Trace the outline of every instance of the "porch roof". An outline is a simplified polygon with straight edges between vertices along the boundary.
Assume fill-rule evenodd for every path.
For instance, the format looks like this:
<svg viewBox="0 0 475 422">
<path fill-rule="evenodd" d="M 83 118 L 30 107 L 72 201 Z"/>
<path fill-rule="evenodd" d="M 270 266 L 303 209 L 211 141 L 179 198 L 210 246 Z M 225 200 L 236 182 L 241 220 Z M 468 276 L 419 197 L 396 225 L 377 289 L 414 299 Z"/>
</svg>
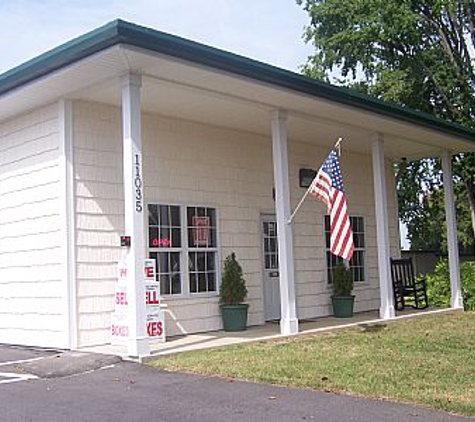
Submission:
<svg viewBox="0 0 475 422">
<path fill-rule="evenodd" d="M 307 142 L 320 136 L 323 144 L 329 144 L 339 135 L 350 139 L 350 149 L 365 150 L 369 147 L 362 139 L 375 132 L 384 132 L 390 141 L 385 153 L 394 159 L 404 156 L 411 158 L 438 155 L 440 150 L 447 149 L 455 152 L 475 149 L 475 130 L 397 105 L 379 100 L 349 89 L 333 86 L 292 72 L 175 36 L 120 20 L 115 20 L 0 75 L 0 121 L 31 108 L 62 97 L 100 101 L 120 106 L 119 77 L 130 70 L 144 74 L 144 110 L 242 129 L 256 133 L 269 134 L 269 122 L 258 123 L 273 107 L 288 110 L 291 120 L 289 124 L 290 136 Z M 166 106 L 156 98 L 167 97 Z"/>
</svg>

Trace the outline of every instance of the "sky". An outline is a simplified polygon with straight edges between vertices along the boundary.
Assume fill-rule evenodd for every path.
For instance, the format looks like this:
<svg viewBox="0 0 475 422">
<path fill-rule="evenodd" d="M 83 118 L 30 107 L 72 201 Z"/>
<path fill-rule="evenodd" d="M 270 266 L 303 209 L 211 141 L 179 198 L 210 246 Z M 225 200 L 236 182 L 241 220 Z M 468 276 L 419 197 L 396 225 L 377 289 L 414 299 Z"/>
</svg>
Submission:
<svg viewBox="0 0 475 422">
<path fill-rule="evenodd" d="M 0 74 L 71 39 L 119 18 L 249 57 L 290 70 L 297 71 L 313 50 L 312 46 L 305 44 L 302 37 L 304 27 L 309 23 L 308 14 L 292 0 L 91 0 L 0 0 Z"/>
<path fill-rule="evenodd" d="M 88 0 L 0 0 L 0 74 L 58 45 L 118 18 L 173 34 L 291 70 L 297 71 L 312 51 L 312 47 L 305 44 L 302 38 L 303 28 L 308 22 L 308 14 L 292 0 Z"/>
</svg>

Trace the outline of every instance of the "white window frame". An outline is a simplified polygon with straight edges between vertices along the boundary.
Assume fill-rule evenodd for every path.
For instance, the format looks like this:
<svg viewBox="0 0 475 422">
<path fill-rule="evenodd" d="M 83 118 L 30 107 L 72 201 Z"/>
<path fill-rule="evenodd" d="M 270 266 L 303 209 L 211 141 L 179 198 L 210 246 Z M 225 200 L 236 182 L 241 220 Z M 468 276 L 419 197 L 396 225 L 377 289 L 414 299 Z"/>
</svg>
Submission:
<svg viewBox="0 0 475 422">
<path fill-rule="evenodd" d="M 183 223 L 183 218 L 182 207 L 180 204 L 162 203 L 163 202 L 158 203 L 152 202 L 154 203 L 147 203 L 147 257 L 150 257 L 150 253 L 169 252 L 175 252 L 179 253 L 180 267 L 180 277 L 181 293 L 177 294 L 165 294 L 161 293 L 162 296 L 168 298 L 181 298 L 185 296 L 183 279 L 184 265 L 185 263 L 183 257 L 184 242 Z M 149 206 L 151 205 L 160 206 L 177 207 L 179 208 L 180 222 L 180 228 L 181 234 L 180 238 L 181 242 L 181 248 L 171 247 L 156 247 L 150 246 L 150 235 L 149 212 Z"/>
<path fill-rule="evenodd" d="M 219 296 L 221 275 L 220 231 L 219 222 L 219 211 L 216 205 L 211 205 L 180 203 L 152 202 L 147 202 L 147 257 L 149 257 L 151 252 L 180 252 L 180 272 L 181 294 L 161 294 L 167 301 L 194 298 L 211 298 Z M 175 206 L 179 207 L 181 228 L 181 248 L 150 247 L 148 209 L 149 205 L 166 206 Z M 216 247 L 210 248 L 189 247 L 188 239 L 188 220 L 187 212 L 188 208 L 210 208 L 215 210 Z M 216 291 L 208 292 L 190 292 L 189 261 L 189 252 L 215 252 L 216 282 Z"/>
<path fill-rule="evenodd" d="M 219 243 L 218 211 L 216 207 L 204 205 L 190 205 L 188 204 L 183 206 L 185 216 L 186 230 L 186 251 L 183 252 L 186 254 L 187 273 L 186 278 L 188 293 L 190 297 L 206 297 L 219 295 L 220 266 Z M 210 208 L 214 210 L 215 214 L 216 246 L 214 247 L 203 248 L 197 247 L 189 247 L 188 228 L 188 217 L 187 212 L 188 208 Z M 216 286 L 216 291 L 210 292 L 190 292 L 190 279 L 189 275 L 190 273 L 188 265 L 189 263 L 189 252 L 215 252 L 215 274 L 216 278 L 215 282 Z"/>
<path fill-rule="evenodd" d="M 363 222 L 365 246 L 364 248 L 357 248 L 355 247 L 354 251 L 362 251 L 364 254 L 364 263 L 363 267 L 364 275 L 364 280 L 359 281 L 355 281 L 355 288 L 361 287 L 369 284 L 368 274 L 367 251 L 367 231 L 366 218 L 362 215 L 352 214 L 348 217 L 355 218 L 361 218 Z M 326 239 L 325 220 L 329 214 L 325 214 L 323 217 L 323 226 L 324 252 L 325 274 L 326 285 L 327 289 L 331 289 L 332 285 L 330 282 L 328 275 L 329 270 L 327 260 L 327 255 L 330 250 L 326 243 Z"/>
</svg>

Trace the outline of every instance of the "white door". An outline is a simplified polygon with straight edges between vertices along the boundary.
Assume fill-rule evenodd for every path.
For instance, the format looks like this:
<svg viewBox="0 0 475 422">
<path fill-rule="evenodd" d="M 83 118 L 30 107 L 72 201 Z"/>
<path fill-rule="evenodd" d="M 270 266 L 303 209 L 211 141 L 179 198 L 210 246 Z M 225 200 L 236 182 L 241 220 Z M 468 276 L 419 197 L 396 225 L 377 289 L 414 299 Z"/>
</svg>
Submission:
<svg viewBox="0 0 475 422">
<path fill-rule="evenodd" d="M 275 216 L 271 215 L 262 216 L 262 235 L 263 255 L 264 295 L 265 317 L 265 321 L 280 319 L 281 314 L 280 303 L 279 269 L 278 258 L 277 225 Z"/>
</svg>

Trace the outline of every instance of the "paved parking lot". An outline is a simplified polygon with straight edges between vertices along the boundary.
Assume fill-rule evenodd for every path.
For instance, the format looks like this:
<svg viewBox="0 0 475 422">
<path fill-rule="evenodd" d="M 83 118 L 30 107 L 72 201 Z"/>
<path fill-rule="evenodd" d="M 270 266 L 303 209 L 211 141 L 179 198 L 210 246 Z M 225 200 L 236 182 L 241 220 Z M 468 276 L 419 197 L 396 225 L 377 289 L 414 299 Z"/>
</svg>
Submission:
<svg viewBox="0 0 475 422">
<path fill-rule="evenodd" d="M 0 364 L 2 365 L 6 363 L 15 361 L 45 357 L 57 352 L 49 350 L 43 349 L 37 349 L 20 347 L 5 345 L 0 344 Z"/>
<path fill-rule="evenodd" d="M 0 345 L 0 384 L 8 384 L 30 380 L 38 378 L 36 375 L 28 373 L 23 369 L 23 365 L 29 364 L 34 362 L 38 362 L 57 353 L 57 352 L 48 350 L 27 348 L 18 347 L 6 345 Z"/>
<path fill-rule="evenodd" d="M 160 371 L 136 363 L 122 362 L 113 356 L 97 355 L 75 352 L 60 353 L 49 351 L 22 349 L 0 346 L 0 396 L 1 422 L 32 421 L 38 422 L 89 421 L 107 422 L 154 421 L 180 422 L 187 421 L 264 421 L 283 422 L 312 420 L 330 422 L 350 421 L 357 422 L 377 421 L 382 422 L 411 421 L 450 422 L 469 421 L 462 418 L 420 407 L 348 396 L 291 388 Z"/>
</svg>

